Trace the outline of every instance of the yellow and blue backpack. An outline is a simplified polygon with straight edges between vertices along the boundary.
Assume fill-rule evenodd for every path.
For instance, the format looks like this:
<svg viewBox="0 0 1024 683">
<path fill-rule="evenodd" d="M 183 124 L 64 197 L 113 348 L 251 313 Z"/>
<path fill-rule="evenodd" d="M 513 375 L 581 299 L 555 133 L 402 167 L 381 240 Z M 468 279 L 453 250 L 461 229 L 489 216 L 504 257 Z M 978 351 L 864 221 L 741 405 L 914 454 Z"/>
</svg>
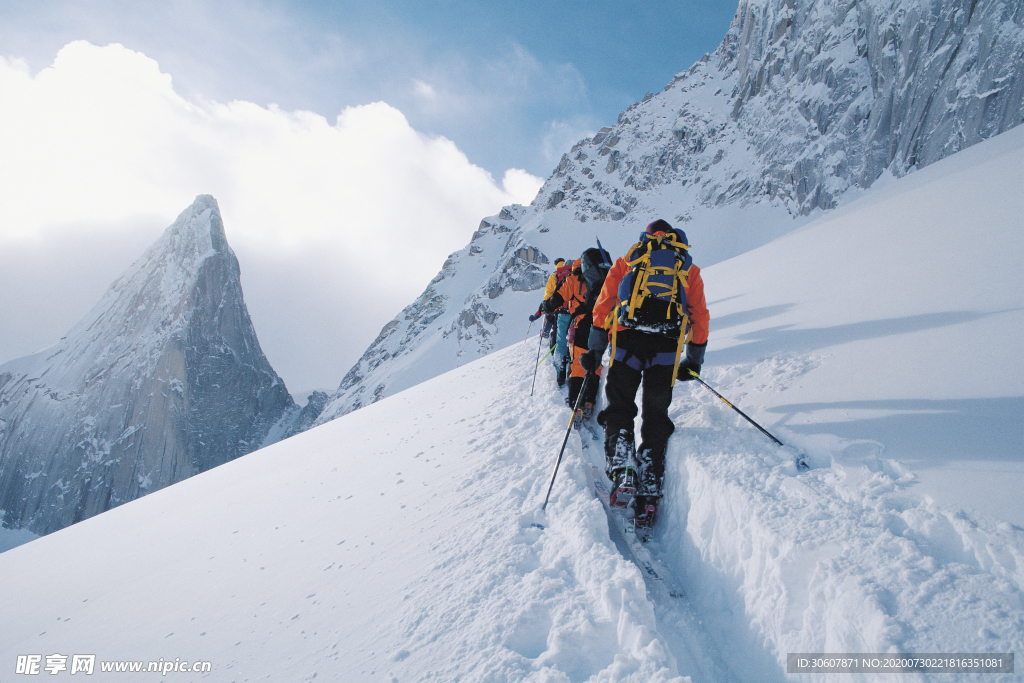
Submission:
<svg viewBox="0 0 1024 683">
<path fill-rule="evenodd" d="M 663 233 L 644 233 L 628 253 L 629 273 L 621 280 L 618 291 L 619 304 L 616 309 L 616 320 L 622 327 L 673 337 L 681 335 L 688 324 L 686 292 L 692 260 L 684 232 L 674 228 Z"/>
</svg>

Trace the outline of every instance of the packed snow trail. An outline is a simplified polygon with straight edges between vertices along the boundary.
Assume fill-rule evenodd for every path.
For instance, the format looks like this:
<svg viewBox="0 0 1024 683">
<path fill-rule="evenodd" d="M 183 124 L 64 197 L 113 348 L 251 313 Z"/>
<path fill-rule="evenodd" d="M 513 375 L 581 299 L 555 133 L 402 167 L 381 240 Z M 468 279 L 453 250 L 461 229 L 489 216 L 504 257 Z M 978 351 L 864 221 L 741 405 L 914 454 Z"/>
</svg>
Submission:
<svg viewBox="0 0 1024 683">
<path fill-rule="evenodd" d="M 795 447 L 778 447 L 695 383 L 679 384 L 670 414 L 678 427 L 668 450 L 666 488 L 655 536 L 647 547 L 682 581 L 689 604 L 649 590 L 661 636 L 678 661 L 680 671 L 698 680 L 784 681 L 787 652 L 880 653 L 1006 653 L 1020 651 L 1024 641 L 1024 616 L 1020 601 L 1024 532 L 1019 528 L 957 510 L 940 509 L 928 496 L 914 495 L 915 477 L 903 464 L 880 458 L 880 444 L 822 434 L 813 438 L 782 432 Z M 736 395 L 751 383 L 780 393 L 825 361 L 797 357 L 774 358 L 753 366 L 710 367 L 704 376 Z M 876 677 L 886 681 L 944 680 L 943 675 L 887 674 Z M 1013 680 L 1013 674 L 958 674 L 957 680 Z M 811 472 L 796 468 L 797 450 L 813 464 Z"/>
<path fill-rule="evenodd" d="M 602 500 L 613 539 L 623 557 L 632 557 L 647 584 L 648 598 L 654 604 L 659 633 L 675 658 L 681 672 L 698 681 L 715 681 L 721 683 L 740 680 L 732 670 L 733 662 L 708 635 L 702 618 L 697 613 L 687 597 L 679 576 L 672 572 L 659 557 L 637 557 L 631 542 L 638 542 L 635 536 L 628 539 L 614 529 L 617 521 Z M 610 483 L 604 475 L 603 431 L 594 419 L 580 432 L 581 460 L 584 476 L 601 477 L 601 484 L 608 487 Z M 770 680 L 770 675 L 766 672 L 775 666 L 769 661 L 751 681 Z M 658 543 L 648 541 L 642 548 L 644 555 L 652 556 L 657 553 Z M 595 414 L 605 406 L 602 387 L 595 410 Z M 646 562 L 653 562 L 654 570 L 660 576 L 652 576 L 647 569 Z M 591 490 L 600 500 L 602 493 L 592 481 Z M 742 658 L 749 659 L 749 653 L 743 653 Z"/>
</svg>

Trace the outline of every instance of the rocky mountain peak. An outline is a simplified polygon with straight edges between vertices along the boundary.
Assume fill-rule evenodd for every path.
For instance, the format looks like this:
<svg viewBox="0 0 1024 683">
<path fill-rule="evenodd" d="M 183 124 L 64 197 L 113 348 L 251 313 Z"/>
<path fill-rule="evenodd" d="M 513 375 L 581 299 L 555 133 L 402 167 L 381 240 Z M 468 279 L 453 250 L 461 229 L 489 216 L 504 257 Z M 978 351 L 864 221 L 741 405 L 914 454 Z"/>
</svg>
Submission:
<svg viewBox="0 0 1024 683">
<path fill-rule="evenodd" d="M 293 400 L 263 354 L 244 303 L 238 262 L 227 242 L 218 204 L 212 196 L 201 195 L 126 272 L 113 283 L 97 305 L 54 347 L 0 366 L 0 489 L 4 526 L 48 533 L 260 448 L 274 425 L 294 408 Z"/>
</svg>

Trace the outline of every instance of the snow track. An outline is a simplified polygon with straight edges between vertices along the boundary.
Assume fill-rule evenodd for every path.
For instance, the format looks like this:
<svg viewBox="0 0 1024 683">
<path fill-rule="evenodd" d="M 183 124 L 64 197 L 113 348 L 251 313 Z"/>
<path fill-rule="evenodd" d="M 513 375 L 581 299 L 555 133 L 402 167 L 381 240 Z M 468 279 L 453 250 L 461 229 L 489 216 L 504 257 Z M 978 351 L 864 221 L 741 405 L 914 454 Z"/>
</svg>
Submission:
<svg viewBox="0 0 1024 683">
<path fill-rule="evenodd" d="M 666 503 L 658 538 L 661 557 L 686 579 L 695 606 L 717 642 L 733 644 L 748 653 L 732 660 L 741 678 L 783 681 L 787 652 L 886 653 L 1014 652 L 1024 646 L 1024 620 L 1020 599 L 1024 534 L 1019 528 L 959 511 L 941 509 L 927 497 L 915 493 L 916 477 L 904 465 L 878 458 L 879 444 L 846 441 L 823 434 L 812 440 L 782 431 L 784 441 L 802 443 L 815 469 L 797 474 L 789 449 L 778 448 L 693 386 L 677 394 L 672 416 L 680 428 L 670 443 Z M 790 364 L 767 363 L 746 374 L 735 368 L 714 368 L 709 377 L 734 380 L 723 384 L 725 393 L 737 394 L 752 374 L 768 375 L 783 390 L 793 365 L 813 368 L 817 363 L 807 360 Z M 863 453 L 863 461 L 834 462 L 832 453 Z M 921 675 L 887 675 L 884 680 L 922 680 Z M 977 675 L 978 680 L 1012 680 L 1012 676 Z"/>
<path fill-rule="evenodd" d="M 680 673 L 705 681 L 785 681 L 786 654 L 791 652 L 884 653 L 1015 652 L 1024 644 L 1024 615 L 1021 610 L 1024 533 L 1019 528 L 964 511 L 941 509 L 933 500 L 916 492 L 917 478 L 905 465 L 881 458 L 882 444 L 821 434 L 809 438 L 783 430 L 784 440 L 802 447 L 777 447 L 693 382 L 679 387 L 671 412 L 678 429 L 670 443 L 666 494 L 656 535 L 648 547 L 683 583 L 687 599 L 679 601 L 649 589 L 659 636 L 673 656 Z M 728 395 L 743 395 L 752 385 L 770 393 L 781 392 L 829 360 L 812 356 L 773 359 L 755 365 L 715 367 L 706 376 Z M 798 471 L 793 460 L 798 451 L 813 464 L 810 472 Z M 928 680 L 918 674 L 886 674 L 885 681 Z M 1013 680 L 1011 675 L 984 674 L 976 680 Z M 563 466 L 575 473 L 575 458 Z"/>
</svg>

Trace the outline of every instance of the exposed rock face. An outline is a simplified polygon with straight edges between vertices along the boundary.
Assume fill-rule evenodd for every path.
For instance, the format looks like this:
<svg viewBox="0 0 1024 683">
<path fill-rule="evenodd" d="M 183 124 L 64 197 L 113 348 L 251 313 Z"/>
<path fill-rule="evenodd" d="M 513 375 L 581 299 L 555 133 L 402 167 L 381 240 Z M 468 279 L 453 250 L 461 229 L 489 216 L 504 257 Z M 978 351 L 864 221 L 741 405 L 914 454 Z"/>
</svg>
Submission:
<svg viewBox="0 0 1024 683">
<path fill-rule="evenodd" d="M 320 391 L 314 391 L 307 397 L 307 402 L 298 413 L 294 421 L 288 428 L 284 434 L 284 439 L 307 430 L 314 424 L 328 402 L 329 398 L 327 393 Z"/>
<path fill-rule="evenodd" d="M 575 258 L 599 236 L 615 255 L 626 248 L 649 221 L 659 217 L 684 225 L 702 267 L 764 244 L 821 211 L 832 209 L 846 193 L 870 186 L 884 173 L 901 176 L 1024 122 L 1024 3 L 1008 0 L 742 0 L 730 29 L 718 49 L 678 76 L 659 94 L 649 94 L 620 114 L 616 123 L 575 145 L 561 160 L 530 207 L 506 207 L 498 216 L 484 220 L 465 250 L 454 253 L 420 299 L 390 323 L 346 377 L 319 420 L 325 421 L 450 369 L 469 358 L 522 339 L 525 316 L 534 311 L 553 257 Z"/>
<path fill-rule="evenodd" d="M 887 169 L 898 177 L 1015 126 L 1024 121 L 1024 81 L 1020 78 L 1024 62 L 1024 5 L 1000 0 L 931 0 L 923 3 L 892 0 L 801 2 L 797 0 L 743 1 L 730 30 L 714 59 L 720 70 L 734 70 L 732 117 L 765 163 L 763 177 L 751 179 L 754 191 L 784 192 L 803 213 L 815 208 L 831 208 L 839 194 L 852 182 L 866 188 Z"/>
<path fill-rule="evenodd" d="M 38 353 L 0 366 L 0 508 L 5 526 L 45 534 L 104 511 L 260 448 L 271 428 L 294 404 L 284 385 L 263 355 L 243 301 L 237 260 L 227 243 L 217 203 L 211 196 L 200 196 L 124 275 L 114 282 L 96 307 L 56 345 Z"/>
<path fill-rule="evenodd" d="M 315 424 L 320 424 L 364 406 L 498 348 L 493 339 L 503 313 L 492 306 L 493 302 L 507 300 L 510 293 L 530 294 L 535 307 L 538 302 L 536 293 L 544 287 L 548 273 L 540 267 L 552 261 L 538 249 L 523 243 L 521 232 L 510 227 L 526 212 L 523 206 L 504 207 L 499 215 L 482 221 L 468 246 L 450 256 L 419 298 L 383 327 L 379 335 L 343 379 Z M 428 354 L 412 353 L 424 339 L 432 340 Z"/>
<path fill-rule="evenodd" d="M 659 95 L 649 95 L 619 115 L 618 122 L 575 146 L 562 160 L 536 202 L 549 209 L 568 204 L 575 207 L 577 220 L 622 220 L 633 211 L 649 209 L 657 195 L 689 186 L 698 206 L 715 207 L 756 202 L 781 203 L 794 217 L 832 208 L 850 187 L 868 187 L 886 170 L 899 177 L 1024 122 L 1024 5 L 1004 0 L 743 0 L 720 48 L 677 77 Z"/>
</svg>

